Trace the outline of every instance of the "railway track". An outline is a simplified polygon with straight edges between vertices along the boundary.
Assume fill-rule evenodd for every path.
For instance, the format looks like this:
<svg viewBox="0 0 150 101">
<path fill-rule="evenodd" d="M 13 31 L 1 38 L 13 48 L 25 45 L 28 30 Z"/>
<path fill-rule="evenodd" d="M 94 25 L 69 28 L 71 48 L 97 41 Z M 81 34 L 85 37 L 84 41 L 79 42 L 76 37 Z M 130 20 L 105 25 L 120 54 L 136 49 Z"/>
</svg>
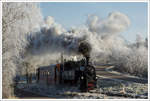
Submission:
<svg viewBox="0 0 150 101">
<path fill-rule="evenodd" d="M 132 77 L 121 74 L 112 73 L 106 70 L 106 69 L 110 67 L 111 66 L 95 66 L 97 76 L 99 76 L 111 79 L 122 80 L 132 82 L 145 84 L 148 83 L 148 80 L 135 77 Z"/>
</svg>

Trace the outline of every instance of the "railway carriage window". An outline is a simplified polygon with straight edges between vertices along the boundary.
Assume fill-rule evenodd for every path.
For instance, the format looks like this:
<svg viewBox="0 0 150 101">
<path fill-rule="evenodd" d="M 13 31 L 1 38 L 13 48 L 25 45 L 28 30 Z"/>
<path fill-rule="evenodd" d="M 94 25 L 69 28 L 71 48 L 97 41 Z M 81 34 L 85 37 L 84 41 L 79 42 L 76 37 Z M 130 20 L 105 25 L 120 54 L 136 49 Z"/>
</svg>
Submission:
<svg viewBox="0 0 150 101">
<path fill-rule="evenodd" d="M 46 70 L 44 73 L 44 76 L 46 76 Z"/>
<path fill-rule="evenodd" d="M 46 71 L 46 77 L 48 75 L 48 71 Z"/>
<path fill-rule="evenodd" d="M 50 75 L 50 72 L 48 70 L 48 75 Z"/>
<path fill-rule="evenodd" d="M 47 70 L 47 74 L 48 76 L 48 72 Z"/>
<path fill-rule="evenodd" d="M 46 77 L 48 75 L 48 71 L 46 71 Z"/>
<path fill-rule="evenodd" d="M 44 72 L 42 72 L 42 76 L 44 76 Z"/>
<path fill-rule="evenodd" d="M 49 71 L 47 71 L 47 75 L 49 75 Z"/>
</svg>

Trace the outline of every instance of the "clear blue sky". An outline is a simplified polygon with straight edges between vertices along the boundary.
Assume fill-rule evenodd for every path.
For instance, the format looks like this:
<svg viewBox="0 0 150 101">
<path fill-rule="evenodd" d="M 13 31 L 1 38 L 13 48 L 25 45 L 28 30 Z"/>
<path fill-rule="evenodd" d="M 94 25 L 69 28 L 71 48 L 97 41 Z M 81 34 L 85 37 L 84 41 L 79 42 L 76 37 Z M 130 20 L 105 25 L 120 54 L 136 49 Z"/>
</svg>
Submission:
<svg viewBox="0 0 150 101">
<path fill-rule="evenodd" d="M 148 7 L 147 3 L 143 3 L 139 2 L 140 3 L 130 2 L 118 3 L 116 2 L 108 2 L 104 3 L 100 2 L 96 3 L 84 2 L 80 3 L 76 2 L 70 3 L 63 3 L 59 2 L 59 3 L 46 2 L 44 3 L 40 3 L 41 10 L 43 14 L 44 17 L 48 16 L 52 16 L 54 17 L 56 22 L 60 23 L 63 27 L 67 28 L 67 29 L 73 26 L 77 26 L 85 24 L 85 23 L 87 19 L 87 15 L 92 14 L 99 16 L 101 18 L 106 18 L 110 12 L 117 11 L 118 11 L 127 15 L 129 18 L 131 22 L 131 24 L 129 28 L 124 32 L 122 34 L 125 38 L 127 40 L 131 42 L 135 41 L 135 38 L 137 33 L 142 35 L 144 39 L 146 36 L 147 38 L 148 30 L 147 32 L 148 20 L 147 21 L 148 17 L 147 7 Z"/>
</svg>

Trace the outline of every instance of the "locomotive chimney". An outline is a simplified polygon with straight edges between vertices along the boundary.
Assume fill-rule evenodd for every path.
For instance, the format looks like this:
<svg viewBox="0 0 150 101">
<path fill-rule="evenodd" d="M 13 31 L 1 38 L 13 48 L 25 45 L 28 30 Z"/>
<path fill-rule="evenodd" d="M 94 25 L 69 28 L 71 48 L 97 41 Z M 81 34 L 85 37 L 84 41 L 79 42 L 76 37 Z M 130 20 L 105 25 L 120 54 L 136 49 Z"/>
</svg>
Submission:
<svg viewBox="0 0 150 101">
<path fill-rule="evenodd" d="M 90 57 L 88 56 L 84 57 L 86 58 L 86 65 L 88 66 L 89 65 L 89 61 Z"/>
</svg>

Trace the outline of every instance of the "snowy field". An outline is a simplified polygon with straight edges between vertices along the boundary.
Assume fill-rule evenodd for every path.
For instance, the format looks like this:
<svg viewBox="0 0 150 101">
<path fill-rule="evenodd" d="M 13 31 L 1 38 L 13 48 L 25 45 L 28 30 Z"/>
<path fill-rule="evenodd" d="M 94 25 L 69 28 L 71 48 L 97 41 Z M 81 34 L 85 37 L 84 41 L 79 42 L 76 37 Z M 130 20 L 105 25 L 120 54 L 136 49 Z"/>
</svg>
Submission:
<svg viewBox="0 0 150 101">
<path fill-rule="evenodd" d="M 29 85 L 27 85 L 24 83 L 22 83 L 18 84 L 18 88 L 19 88 L 25 91 L 35 93 L 40 95 L 47 96 L 47 98 L 65 99 L 133 99 L 131 98 L 136 99 L 134 98 L 141 99 L 147 99 L 148 97 L 148 84 L 143 84 L 130 82 L 117 80 L 102 78 L 98 78 L 97 85 L 97 89 L 93 90 L 89 91 L 91 92 L 82 93 L 78 90 L 78 86 L 60 85 L 55 85 L 45 86 L 38 84 L 34 83 Z"/>
</svg>

